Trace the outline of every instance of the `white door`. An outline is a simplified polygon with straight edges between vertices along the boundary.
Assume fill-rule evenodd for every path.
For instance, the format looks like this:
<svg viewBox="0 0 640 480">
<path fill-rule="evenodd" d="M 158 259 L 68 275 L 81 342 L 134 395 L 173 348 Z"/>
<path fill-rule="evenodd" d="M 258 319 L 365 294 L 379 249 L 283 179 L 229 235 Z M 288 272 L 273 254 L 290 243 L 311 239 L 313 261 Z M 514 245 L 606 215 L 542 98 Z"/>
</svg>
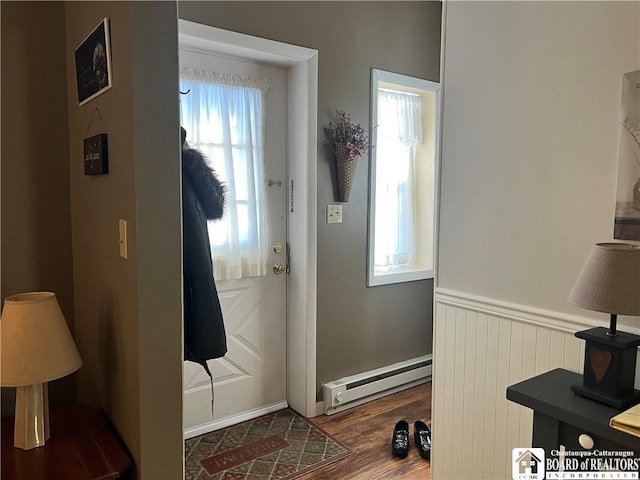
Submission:
<svg viewBox="0 0 640 480">
<path fill-rule="evenodd" d="M 212 416 L 210 380 L 202 367 L 190 362 L 184 362 L 184 421 L 185 435 L 189 437 L 278 409 L 286 407 L 286 274 L 276 274 L 272 268 L 275 263 L 286 265 L 286 227 L 285 210 L 286 206 L 285 117 L 285 70 L 209 53 L 185 51 L 180 49 L 181 67 L 267 80 L 268 88 L 264 98 L 265 129 L 264 188 L 267 225 L 267 272 L 265 276 L 245 278 L 238 280 L 216 280 L 226 328 L 228 352 L 225 357 L 208 362 L 214 378 L 214 417 Z"/>
</svg>

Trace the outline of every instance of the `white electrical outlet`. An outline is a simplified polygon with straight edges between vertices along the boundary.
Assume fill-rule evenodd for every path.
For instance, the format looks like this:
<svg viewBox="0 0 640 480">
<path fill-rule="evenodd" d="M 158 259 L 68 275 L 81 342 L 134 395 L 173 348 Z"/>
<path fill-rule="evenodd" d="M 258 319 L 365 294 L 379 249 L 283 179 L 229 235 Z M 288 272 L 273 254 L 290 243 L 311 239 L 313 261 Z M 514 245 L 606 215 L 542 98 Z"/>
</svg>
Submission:
<svg viewBox="0 0 640 480">
<path fill-rule="evenodd" d="M 342 223 L 342 205 L 327 205 L 327 224 L 338 223 Z"/>
</svg>

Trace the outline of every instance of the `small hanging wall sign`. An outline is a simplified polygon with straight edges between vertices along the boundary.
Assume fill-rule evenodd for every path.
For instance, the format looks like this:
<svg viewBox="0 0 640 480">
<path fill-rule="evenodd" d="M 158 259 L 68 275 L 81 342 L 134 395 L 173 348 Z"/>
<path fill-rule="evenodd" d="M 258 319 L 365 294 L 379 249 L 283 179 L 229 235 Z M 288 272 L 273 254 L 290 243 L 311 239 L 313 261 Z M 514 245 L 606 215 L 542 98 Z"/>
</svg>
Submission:
<svg viewBox="0 0 640 480">
<path fill-rule="evenodd" d="M 105 131 L 99 109 L 96 107 L 92 112 L 87 128 L 83 145 L 83 149 L 84 171 L 85 175 L 100 175 L 109 173 L 108 164 L 108 137 L 106 133 L 101 133 L 88 137 L 92 122 L 96 113 L 100 122 L 101 126 L 103 132 Z"/>
<path fill-rule="evenodd" d="M 108 174 L 108 138 L 106 133 L 103 133 L 84 139 L 84 171 L 85 175 L 95 175 Z"/>
</svg>

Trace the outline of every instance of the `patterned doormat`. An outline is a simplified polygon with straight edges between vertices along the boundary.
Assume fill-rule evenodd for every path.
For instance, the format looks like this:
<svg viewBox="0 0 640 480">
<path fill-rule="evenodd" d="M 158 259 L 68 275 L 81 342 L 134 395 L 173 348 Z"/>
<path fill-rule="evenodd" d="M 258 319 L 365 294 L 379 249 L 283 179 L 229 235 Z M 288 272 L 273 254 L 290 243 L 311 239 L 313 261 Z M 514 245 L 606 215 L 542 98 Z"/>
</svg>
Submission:
<svg viewBox="0 0 640 480">
<path fill-rule="evenodd" d="M 280 411 L 200 436 L 185 441 L 185 480 L 291 480 L 353 454 L 353 451 L 290 409 Z"/>
</svg>

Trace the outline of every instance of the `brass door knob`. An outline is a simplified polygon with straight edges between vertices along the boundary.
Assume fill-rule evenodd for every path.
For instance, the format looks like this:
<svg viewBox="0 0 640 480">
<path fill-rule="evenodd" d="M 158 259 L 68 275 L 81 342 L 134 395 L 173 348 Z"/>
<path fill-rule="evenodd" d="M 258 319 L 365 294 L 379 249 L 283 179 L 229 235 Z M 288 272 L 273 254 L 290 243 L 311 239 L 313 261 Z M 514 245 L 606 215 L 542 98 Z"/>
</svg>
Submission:
<svg viewBox="0 0 640 480">
<path fill-rule="evenodd" d="M 278 263 L 275 263 L 273 266 L 273 270 L 274 274 L 279 275 L 286 273 L 286 266 L 282 264 Z"/>
</svg>

